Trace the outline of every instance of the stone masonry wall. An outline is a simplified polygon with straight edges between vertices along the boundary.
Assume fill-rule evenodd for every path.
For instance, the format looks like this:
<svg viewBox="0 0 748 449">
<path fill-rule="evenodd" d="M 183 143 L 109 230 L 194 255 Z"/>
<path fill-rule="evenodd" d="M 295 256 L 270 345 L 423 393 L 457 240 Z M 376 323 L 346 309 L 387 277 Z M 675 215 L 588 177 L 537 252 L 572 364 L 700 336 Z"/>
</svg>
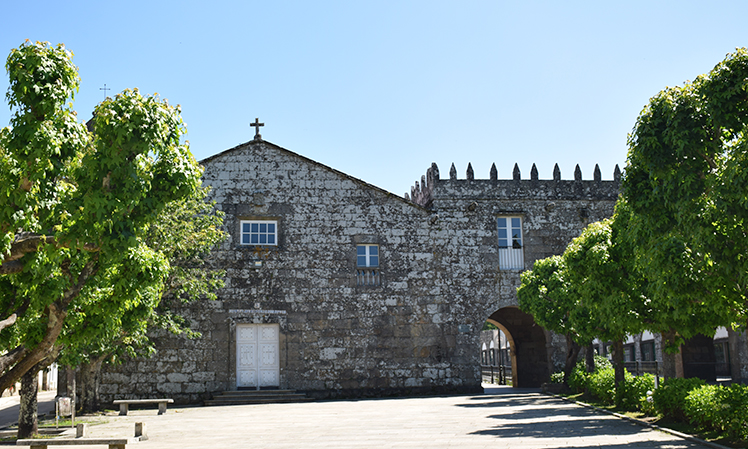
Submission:
<svg viewBox="0 0 748 449">
<path fill-rule="evenodd" d="M 502 307 L 515 306 L 520 271 L 501 271 L 498 266 L 496 217 L 508 213 L 521 215 L 525 222 L 525 269 L 536 259 L 561 252 L 587 223 L 610 216 L 617 193 L 617 181 L 474 180 L 470 171 L 466 180 L 440 179 L 434 164 L 412 198 L 402 198 L 272 144 L 257 139 L 205 160 L 204 182 L 211 185 L 218 208 L 226 213 L 225 226 L 230 238 L 213 253 L 213 263 L 227 270 L 226 283 L 217 301 L 202 301 L 184 308 L 184 313 L 203 337 L 192 341 L 165 334 L 154 334 L 159 352 L 152 359 L 138 359 L 107 369 L 102 376 L 101 392 L 104 403 L 119 398 L 169 396 L 181 403 L 196 403 L 219 391 L 236 389 L 236 325 L 243 323 L 278 323 L 280 330 L 280 387 L 304 391 L 315 397 L 339 397 L 480 391 L 480 331 L 485 320 Z M 277 246 L 239 245 L 239 222 L 244 219 L 277 219 L 279 228 Z M 356 286 L 356 244 L 379 244 L 381 286 Z M 550 347 L 549 364 L 558 355 Z"/>
<path fill-rule="evenodd" d="M 520 270 L 500 270 L 499 265 L 496 219 L 501 216 L 522 216 L 524 269 L 531 269 L 535 260 L 562 253 L 570 242 L 589 224 L 612 216 L 620 183 L 620 172 L 617 166 L 611 180 L 602 180 L 597 166 L 592 180 L 584 180 L 578 166 L 573 180 L 562 180 L 557 166 L 551 180 L 540 180 L 534 165 L 529 179 L 522 179 L 516 164 L 512 179 L 499 179 L 493 166 L 487 179 L 475 179 L 472 166 L 468 165 L 464 179 L 458 179 L 454 164 L 451 168 L 449 179 L 441 179 L 436 164 L 432 164 L 427 173 L 411 192 L 412 199 L 433 211 L 439 217 L 438 222 L 443 226 L 452 228 L 475 240 L 477 245 L 471 249 L 472 264 L 493 275 L 488 297 L 477 300 L 475 305 L 485 307 L 480 312 L 484 320 L 498 310 L 518 305 L 516 290 L 520 284 Z M 547 345 L 549 373 L 563 366 L 565 358 L 565 338 L 549 332 Z"/>
<path fill-rule="evenodd" d="M 166 394 L 181 402 L 194 402 L 217 391 L 235 389 L 235 326 L 239 323 L 279 323 L 281 335 L 281 387 L 302 390 L 319 397 L 480 390 L 478 351 L 475 347 L 483 319 L 475 306 L 474 292 L 488 298 L 494 275 L 476 266 L 476 259 L 459 260 L 464 251 L 474 252 L 479 245 L 472 241 L 454 242 L 455 231 L 434 226 L 431 211 L 269 143 L 254 141 L 205 160 L 204 182 L 213 186 L 213 198 L 226 214 L 225 225 L 231 237 L 214 255 L 214 262 L 227 270 L 226 283 L 217 302 L 193 305 L 187 312 L 198 330 L 203 331 L 203 338 L 192 343 L 178 337 L 159 336 L 159 352 L 153 359 L 133 361 L 107 370 L 102 379 L 102 400 Z M 255 247 L 238 245 L 240 219 L 273 218 L 279 221 L 279 243 L 277 247 Z M 355 286 L 356 243 L 379 243 L 382 286 Z M 262 261 L 262 268 L 255 268 L 254 261 Z"/>
</svg>

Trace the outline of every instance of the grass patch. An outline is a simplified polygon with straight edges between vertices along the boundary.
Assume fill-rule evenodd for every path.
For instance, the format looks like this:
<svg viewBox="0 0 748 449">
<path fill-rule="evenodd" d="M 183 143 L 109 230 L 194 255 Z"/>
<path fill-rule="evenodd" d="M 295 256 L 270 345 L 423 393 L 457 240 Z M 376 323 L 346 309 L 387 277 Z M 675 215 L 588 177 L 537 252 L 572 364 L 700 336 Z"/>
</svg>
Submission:
<svg viewBox="0 0 748 449">
<path fill-rule="evenodd" d="M 72 428 L 72 422 L 70 418 L 60 419 L 58 428 L 55 424 L 54 416 L 45 415 L 44 417 L 39 417 L 38 424 L 39 433 L 32 438 L 39 439 L 54 438 L 60 436 L 61 433 Z M 109 419 L 103 411 L 101 414 L 84 415 L 75 419 L 75 424 L 84 423 L 93 426 L 108 423 Z M 17 439 L 17 426 L 12 426 L 0 431 L 0 445 L 7 446 L 15 446 Z"/>
<path fill-rule="evenodd" d="M 85 423 L 93 426 L 108 423 L 109 419 L 105 415 L 101 414 L 102 415 L 85 415 L 80 417 L 76 417 L 75 424 Z M 54 417 L 50 418 L 39 419 L 38 428 L 56 428 L 56 423 Z M 72 427 L 72 422 L 70 418 L 65 418 L 58 421 L 59 428 L 68 428 Z"/>
</svg>

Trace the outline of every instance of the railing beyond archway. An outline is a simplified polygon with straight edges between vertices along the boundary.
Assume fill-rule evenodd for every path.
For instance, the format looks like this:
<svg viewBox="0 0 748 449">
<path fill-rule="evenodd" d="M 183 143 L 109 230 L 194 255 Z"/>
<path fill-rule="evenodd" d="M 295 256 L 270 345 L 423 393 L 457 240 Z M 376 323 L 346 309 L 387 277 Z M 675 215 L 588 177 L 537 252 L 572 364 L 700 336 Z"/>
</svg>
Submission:
<svg viewBox="0 0 748 449">
<path fill-rule="evenodd" d="M 545 330 L 536 323 L 531 315 L 523 312 L 516 306 L 511 306 L 500 309 L 492 314 L 487 320 L 501 329 L 508 339 L 510 347 L 512 374 L 512 386 L 520 388 L 539 388 L 543 382 L 549 382 L 550 376 Z"/>
</svg>

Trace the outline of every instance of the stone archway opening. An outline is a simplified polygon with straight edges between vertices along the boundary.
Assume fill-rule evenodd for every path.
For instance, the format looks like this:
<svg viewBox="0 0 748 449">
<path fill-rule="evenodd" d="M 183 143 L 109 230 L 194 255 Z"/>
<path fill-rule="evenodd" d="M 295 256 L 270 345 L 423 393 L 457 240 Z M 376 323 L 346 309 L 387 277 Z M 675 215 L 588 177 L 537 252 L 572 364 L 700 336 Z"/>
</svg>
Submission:
<svg viewBox="0 0 748 449">
<path fill-rule="evenodd" d="M 510 385 L 515 386 L 516 377 L 511 374 L 515 372 L 516 364 L 516 359 L 514 349 L 514 343 L 512 335 L 501 323 L 494 321 L 489 318 L 484 326 L 484 330 L 492 332 L 487 335 L 481 335 L 481 341 L 491 339 L 489 344 L 491 348 L 485 348 L 486 344 L 484 341 L 481 353 L 481 363 L 486 370 L 484 374 L 488 372 L 487 368 L 490 368 L 491 378 L 494 383 Z"/>
<path fill-rule="evenodd" d="M 512 386 L 518 388 L 538 388 L 550 379 L 548 360 L 546 332 L 541 326 L 536 323 L 531 315 L 523 312 L 516 306 L 510 306 L 499 309 L 488 317 L 487 321 L 495 325 L 505 334 L 510 346 L 510 353 L 512 372 Z"/>
</svg>

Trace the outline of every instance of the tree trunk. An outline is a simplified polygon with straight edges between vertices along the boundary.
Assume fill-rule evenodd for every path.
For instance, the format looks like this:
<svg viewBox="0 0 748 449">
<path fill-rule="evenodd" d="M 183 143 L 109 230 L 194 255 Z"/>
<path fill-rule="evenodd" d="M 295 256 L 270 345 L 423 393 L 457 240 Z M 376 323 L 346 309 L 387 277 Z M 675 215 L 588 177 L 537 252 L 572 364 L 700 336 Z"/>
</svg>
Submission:
<svg viewBox="0 0 748 449">
<path fill-rule="evenodd" d="M 13 367 L 3 373 L 0 377 L 0 391 L 7 388 L 13 384 L 26 373 L 32 370 L 34 366 L 41 362 L 51 354 L 55 349 L 55 343 L 62 330 L 67 311 L 52 303 L 45 310 L 45 315 L 47 315 L 47 322 L 45 335 L 35 348 L 29 351 L 23 351 L 23 357 L 19 360 L 14 360 L 10 363 L 4 360 L 0 360 L 1 365 L 16 363 Z"/>
<path fill-rule="evenodd" d="M 566 357 L 564 372 L 564 378 L 563 382 L 568 388 L 568 382 L 569 378 L 577 363 L 578 355 L 581 349 L 581 346 L 575 342 L 573 338 L 566 334 L 566 342 L 567 346 Z"/>
<path fill-rule="evenodd" d="M 663 364 L 662 369 L 664 378 L 666 379 L 670 378 L 683 377 L 682 360 L 680 351 L 673 352 L 677 335 L 676 331 L 672 329 L 666 333 L 662 333 L 662 360 Z"/>
<path fill-rule="evenodd" d="M 622 404 L 625 393 L 625 374 L 624 361 L 623 340 L 620 339 L 613 342 L 613 349 L 612 356 L 615 374 L 615 402 L 616 406 L 620 406 Z"/>
<path fill-rule="evenodd" d="M 81 413 L 92 413 L 98 411 L 100 403 L 99 391 L 101 367 L 108 354 L 95 357 L 92 357 L 88 363 L 84 363 L 79 366 L 77 388 L 78 392 L 77 397 L 77 404 L 78 408 Z"/>
<path fill-rule="evenodd" d="M 38 373 L 39 369 L 35 367 L 25 373 L 21 379 L 20 400 L 20 404 L 18 424 L 18 438 L 30 438 L 38 434 L 38 409 L 37 405 L 38 381 Z"/>
<path fill-rule="evenodd" d="M 67 313 L 67 305 L 79 295 L 87 280 L 98 272 L 98 262 L 95 258 L 86 264 L 80 273 L 75 284 L 64 292 L 61 299 L 50 304 L 44 310 L 47 320 L 45 333 L 41 341 L 32 349 L 28 349 L 22 346 L 0 356 L 0 367 L 2 371 L 0 377 L 0 392 L 11 386 L 28 371 L 44 360 L 49 358 L 56 349 L 56 342 L 62 330 Z"/>
<path fill-rule="evenodd" d="M 585 355 L 586 369 L 589 374 L 595 371 L 594 352 L 594 347 L 591 341 L 587 346 Z"/>
</svg>

